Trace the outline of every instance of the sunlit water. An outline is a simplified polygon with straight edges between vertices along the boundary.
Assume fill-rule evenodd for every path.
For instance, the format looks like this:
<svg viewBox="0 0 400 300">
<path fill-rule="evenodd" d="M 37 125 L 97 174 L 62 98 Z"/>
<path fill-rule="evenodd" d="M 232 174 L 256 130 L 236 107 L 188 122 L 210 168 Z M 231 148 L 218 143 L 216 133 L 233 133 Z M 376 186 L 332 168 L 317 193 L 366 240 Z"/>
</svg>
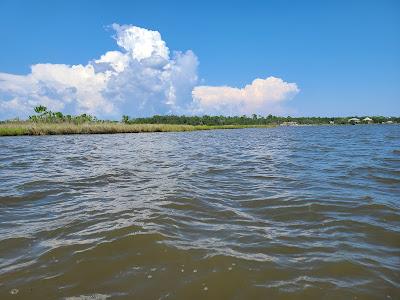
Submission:
<svg viewBox="0 0 400 300">
<path fill-rule="evenodd" d="M 222 130 L 179 133 L 162 133 L 25 137 L 0 137 L 0 299 L 104 299 L 108 298 L 153 299 L 400 299 L 400 126 L 362 125 L 356 126 L 284 127 L 265 129 Z"/>
</svg>

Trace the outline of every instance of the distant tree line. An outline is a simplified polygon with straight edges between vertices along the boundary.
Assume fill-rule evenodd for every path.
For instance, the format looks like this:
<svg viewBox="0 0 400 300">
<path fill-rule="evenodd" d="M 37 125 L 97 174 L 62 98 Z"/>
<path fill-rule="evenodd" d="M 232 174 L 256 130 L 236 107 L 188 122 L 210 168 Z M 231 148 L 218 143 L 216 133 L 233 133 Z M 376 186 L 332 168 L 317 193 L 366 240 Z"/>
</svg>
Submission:
<svg viewBox="0 0 400 300">
<path fill-rule="evenodd" d="M 354 117 L 293 117 L 289 116 L 285 117 L 274 116 L 270 114 L 267 116 L 263 116 L 254 114 L 250 116 L 243 115 L 241 116 L 213 116 L 205 115 L 201 116 L 169 115 L 155 115 L 151 117 L 133 118 L 123 114 L 121 122 L 128 124 L 151 124 L 204 125 L 215 126 L 222 125 L 278 125 L 290 122 L 294 122 L 300 125 L 307 125 L 330 124 L 348 124 L 348 120 Z M 33 122 L 59 123 L 66 122 L 77 123 L 77 124 L 89 122 L 117 122 L 111 121 L 99 120 L 94 116 L 87 114 L 82 114 L 74 116 L 69 114 L 65 115 L 60 112 L 52 112 L 42 105 L 34 107 L 35 115 L 29 116 L 29 120 Z M 400 123 L 400 117 L 368 116 L 377 124 L 391 121 L 394 123 Z M 361 120 L 367 116 L 355 117 Z"/>
<path fill-rule="evenodd" d="M 210 116 L 206 115 L 202 116 L 193 116 L 161 115 L 156 115 L 151 117 L 139 118 L 130 118 L 125 115 L 122 118 L 122 122 L 133 124 L 175 124 L 198 125 L 266 125 L 281 124 L 289 122 L 296 122 L 297 124 L 304 125 L 330 124 L 332 121 L 336 124 L 348 124 L 349 117 L 293 117 L 289 116 L 285 117 L 280 117 L 271 115 L 263 116 L 254 114 L 251 116 L 244 115 L 240 116 Z M 396 123 L 400 123 L 400 117 L 394 117 L 372 116 L 371 118 L 374 123 L 381 123 L 389 121 Z M 357 117 L 361 120 L 367 116 Z"/>
</svg>

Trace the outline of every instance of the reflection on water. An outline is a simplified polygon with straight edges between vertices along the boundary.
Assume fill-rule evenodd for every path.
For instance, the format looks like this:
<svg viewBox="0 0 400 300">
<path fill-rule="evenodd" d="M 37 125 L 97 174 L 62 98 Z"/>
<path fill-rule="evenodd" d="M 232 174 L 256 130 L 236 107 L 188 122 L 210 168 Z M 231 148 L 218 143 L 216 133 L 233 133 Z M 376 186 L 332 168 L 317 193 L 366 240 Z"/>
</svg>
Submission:
<svg viewBox="0 0 400 300">
<path fill-rule="evenodd" d="M 20 137 L 0 137 L 0 299 L 52 299 L 56 298 L 79 299 L 133 298 L 142 299 L 397 299 L 400 293 L 400 128 L 396 126 L 367 126 L 294 127 L 267 129 L 219 130 L 206 132 Z"/>
</svg>

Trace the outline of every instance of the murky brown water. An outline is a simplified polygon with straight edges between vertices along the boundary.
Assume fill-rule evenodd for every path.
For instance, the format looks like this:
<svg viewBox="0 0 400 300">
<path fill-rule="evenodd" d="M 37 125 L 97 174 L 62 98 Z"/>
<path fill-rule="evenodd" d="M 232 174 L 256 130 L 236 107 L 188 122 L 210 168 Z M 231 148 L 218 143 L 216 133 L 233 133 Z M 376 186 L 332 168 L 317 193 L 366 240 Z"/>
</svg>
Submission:
<svg viewBox="0 0 400 300">
<path fill-rule="evenodd" d="M 0 137 L 0 299 L 311 299 L 400 299 L 400 126 L 337 126 L 231 130 L 220 130 L 204 132 L 26 137 Z"/>
</svg>

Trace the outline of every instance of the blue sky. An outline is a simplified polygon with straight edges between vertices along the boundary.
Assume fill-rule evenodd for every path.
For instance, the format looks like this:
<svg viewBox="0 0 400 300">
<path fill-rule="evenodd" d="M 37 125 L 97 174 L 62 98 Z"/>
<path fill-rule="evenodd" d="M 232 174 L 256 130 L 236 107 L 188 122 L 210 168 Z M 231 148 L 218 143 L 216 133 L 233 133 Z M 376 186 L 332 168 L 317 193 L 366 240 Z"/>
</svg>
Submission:
<svg viewBox="0 0 400 300">
<path fill-rule="evenodd" d="M 229 87 L 233 90 L 199 89 L 197 93 L 200 103 L 210 105 L 210 93 L 224 94 L 222 102 L 229 100 L 227 95 L 239 93 L 238 89 L 251 84 L 255 78 L 265 79 L 271 76 L 282 79 L 282 83 L 295 83 L 298 91 L 286 91 L 278 108 L 271 104 L 264 107 L 253 105 L 245 109 L 223 105 L 216 110 L 200 109 L 195 112 L 221 112 L 224 108 L 233 113 L 260 109 L 260 113 L 274 113 L 286 115 L 308 116 L 367 115 L 400 115 L 400 1 L 218 1 L 192 1 L 107 1 L 30 1 L 2 0 L 0 4 L 0 73 L 7 74 L 25 75 L 31 73 L 30 66 L 44 63 L 74 65 L 85 65 L 109 51 L 119 51 L 111 24 L 132 25 L 159 32 L 171 52 L 171 62 L 184 66 L 172 58 L 172 52 L 191 50 L 198 62 L 197 69 L 181 80 L 186 80 L 195 73 L 198 78 L 192 87 L 184 87 L 182 94 L 194 86 L 213 87 Z M 19 113 L 4 104 L 0 112 L 0 118 Z M 2 98 L 0 85 L 0 101 L 10 101 L 14 95 L 9 88 Z M 143 94 L 141 89 L 138 93 L 123 92 L 131 98 Z M 150 109 L 136 114 L 151 114 L 158 111 Z M 129 106 L 139 104 L 126 102 L 118 111 Z M 31 90 L 27 90 L 20 98 L 29 97 Z M 183 110 L 176 109 L 172 112 L 187 112 L 187 104 Z M 182 86 L 180 82 L 171 84 L 175 88 Z M 68 110 L 68 104 L 63 104 L 62 109 Z M 107 95 L 121 95 L 107 91 Z M 133 115 L 137 112 L 130 110 Z"/>
</svg>

